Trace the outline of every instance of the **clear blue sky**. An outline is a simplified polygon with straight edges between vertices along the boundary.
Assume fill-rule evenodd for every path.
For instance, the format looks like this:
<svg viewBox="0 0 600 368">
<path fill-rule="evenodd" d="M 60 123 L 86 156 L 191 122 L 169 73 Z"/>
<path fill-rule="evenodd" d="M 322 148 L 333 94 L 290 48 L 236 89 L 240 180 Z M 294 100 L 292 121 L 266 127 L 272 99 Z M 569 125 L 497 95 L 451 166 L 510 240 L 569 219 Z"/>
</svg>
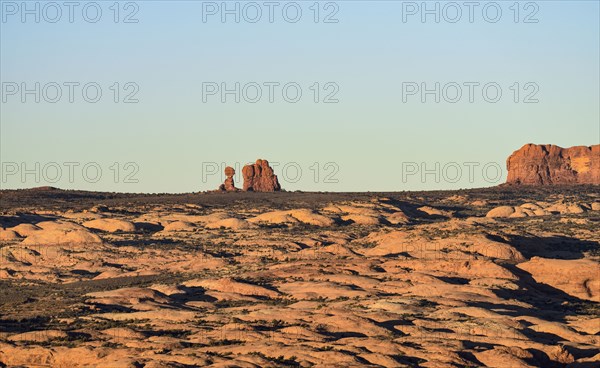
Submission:
<svg viewBox="0 0 600 368">
<path fill-rule="evenodd" d="M 3 1 L 0 24 L 2 100 L 0 151 L 3 168 L 2 188 L 24 188 L 44 185 L 91 190 L 135 192 L 184 192 L 213 189 L 225 178 L 211 174 L 215 163 L 242 164 L 262 157 L 280 163 L 275 169 L 285 190 L 356 191 L 386 191 L 465 188 L 491 186 L 504 181 L 506 156 L 526 143 L 551 143 L 563 146 L 600 144 L 599 1 L 555 1 L 519 2 L 517 15 L 513 0 L 496 2 L 503 13 L 494 24 L 496 5 L 481 1 L 469 20 L 469 9 L 461 5 L 462 16 L 453 24 L 457 10 L 440 1 L 440 23 L 430 13 L 422 23 L 421 2 L 358 1 L 319 2 L 319 22 L 315 23 L 314 1 L 298 1 L 303 16 L 294 24 L 295 5 L 287 5 L 288 21 L 282 15 L 283 1 L 275 7 L 273 23 L 269 22 L 269 9 L 257 1 L 263 14 L 255 24 L 249 22 L 257 10 L 240 1 L 240 23 L 230 15 L 222 23 L 220 2 L 182 1 L 154 1 L 120 2 L 117 15 L 112 1 L 97 1 L 103 13 L 95 24 L 95 6 L 87 5 L 87 20 L 82 16 L 83 1 L 74 10 L 72 24 L 65 6 L 58 21 L 56 10 L 40 1 L 40 23 L 35 23 L 35 14 L 24 14 L 20 2 Z M 230 94 L 222 104 L 220 94 L 203 96 L 203 82 L 248 87 L 238 104 Z M 429 94 L 423 104 L 420 93 L 402 96 L 408 85 L 431 88 L 440 83 L 440 104 Z M 280 85 L 297 82 L 303 93 L 297 104 L 284 101 Z M 103 89 L 99 103 L 89 103 L 82 96 L 81 86 L 92 81 Z M 484 100 L 480 86 L 496 82 L 503 94 L 496 104 Z M 96 162 L 103 175 L 94 183 L 95 163 L 85 178 L 81 167 Z M 244 101 L 255 96 L 254 82 L 262 86 L 262 99 L 255 104 Z M 22 95 L 22 86 L 32 89 L 40 82 L 40 103 L 33 94 Z M 268 101 L 266 82 L 277 82 L 273 104 Z M 421 178 L 422 164 L 434 172 L 439 162 L 439 183 L 433 173 Z M 124 183 L 126 175 L 135 171 L 129 162 L 135 162 L 137 183 Z M 71 104 L 65 82 L 77 82 Z M 476 82 L 472 104 L 464 82 Z M 55 83 L 61 85 L 62 97 L 55 103 L 47 102 L 55 97 Z M 462 87 L 462 98 L 454 104 L 446 101 L 455 98 L 456 84 Z M 136 103 L 121 102 L 137 86 Z M 336 103 L 322 103 L 337 85 Z M 119 103 L 114 103 L 114 82 L 119 82 Z M 314 82 L 319 82 L 319 103 L 314 103 Z M 39 172 L 39 183 L 33 173 L 21 177 L 23 168 Z M 538 103 L 522 103 L 534 91 Z M 63 170 L 57 182 L 46 181 L 57 177 L 55 163 Z M 77 163 L 69 181 L 69 162 Z M 519 89 L 518 103 L 514 103 L 516 81 Z M 331 13 L 337 23 L 323 22 Z M 115 161 L 120 169 L 115 181 Z M 495 167 L 503 169 L 498 178 Z M 36 2 L 26 3 L 34 10 Z M 487 177 L 481 170 L 487 164 Z"/>
</svg>

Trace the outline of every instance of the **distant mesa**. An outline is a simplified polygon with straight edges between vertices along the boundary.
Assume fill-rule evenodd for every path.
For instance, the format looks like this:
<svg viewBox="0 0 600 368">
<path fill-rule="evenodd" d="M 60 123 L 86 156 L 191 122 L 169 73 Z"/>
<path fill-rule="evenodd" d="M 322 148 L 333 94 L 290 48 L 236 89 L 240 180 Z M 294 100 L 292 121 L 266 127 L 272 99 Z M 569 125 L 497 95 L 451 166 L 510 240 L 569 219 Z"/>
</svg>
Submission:
<svg viewBox="0 0 600 368">
<path fill-rule="evenodd" d="M 507 160 L 508 175 L 507 180 L 507 185 L 553 185 L 576 184 L 600 184 L 600 145 L 586 146 L 579 146 L 564 148 L 554 145 L 545 145 L 527 144 L 513 153 Z"/>
<path fill-rule="evenodd" d="M 49 186 L 42 186 L 38 187 L 34 187 L 29 189 L 29 190 L 34 191 L 49 191 L 60 190 L 60 189 L 55 187 Z"/>
<path fill-rule="evenodd" d="M 268 192 L 280 191 L 281 189 L 278 179 L 273 170 L 269 165 L 268 160 L 258 159 L 254 164 L 246 165 L 242 168 L 243 184 L 243 191 Z M 235 170 L 231 167 L 226 167 L 225 170 L 226 180 L 218 189 L 222 191 L 238 191 L 241 190 L 235 187 L 233 176 L 235 175 Z"/>
</svg>

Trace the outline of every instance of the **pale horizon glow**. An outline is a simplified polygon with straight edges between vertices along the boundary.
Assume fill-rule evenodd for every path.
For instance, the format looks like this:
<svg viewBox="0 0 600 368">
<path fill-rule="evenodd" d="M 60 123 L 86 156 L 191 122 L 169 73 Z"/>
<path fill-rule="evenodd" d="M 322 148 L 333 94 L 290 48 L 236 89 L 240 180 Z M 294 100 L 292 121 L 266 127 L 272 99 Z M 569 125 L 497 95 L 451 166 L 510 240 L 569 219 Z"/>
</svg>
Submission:
<svg viewBox="0 0 600 368">
<path fill-rule="evenodd" d="M 3 13 L 0 22 L 0 79 L 3 84 L 0 119 L 1 190 L 47 186 L 69 189 L 120 192 L 181 193 L 214 190 L 224 181 L 224 165 L 237 167 L 236 186 L 241 187 L 240 167 L 261 157 L 274 163 L 282 187 L 288 191 L 377 192 L 474 188 L 494 186 L 506 181 L 506 157 L 527 143 L 554 144 L 563 147 L 600 144 L 600 4 L 596 1 L 537 1 L 536 23 L 522 22 L 531 9 L 520 9 L 516 24 L 510 2 L 500 2 L 503 12 L 500 21 L 492 24 L 477 16 L 473 22 L 420 21 L 418 16 L 403 17 L 408 1 L 354 1 L 320 2 L 319 23 L 314 23 L 313 1 L 299 3 L 303 11 L 300 21 L 221 22 L 218 16 L 203 17 L 208 1 L 137 1 L 136 23 L 121 22 L 133 10 L 120 8 L 116 24 L 110 2 L 98 1 L 103 11 L 100 21 L 22 22 L 2 0 Z M 203 96 L 203 83 L 247 86 L 249 100 L 255 83 L 263 87 L 261 101 L 234 103 L 231 94 L 223 104 L 219 94 Z M 20 94 L 8 94 L 6 88 L 20 84 L 46 86 L 50 99 L 54 82 L 64 87 L 61 101 L 35 103 L 31 94 L 23 104 Z M 76 91 L 73 104 L 67 100 L 65 82 L 100 84 L 103 95 L 98 103 L 87 102 Z M 273 104 L 267 100 L 265 83 L 298 83 L 303 93 L 298 103 L 289 103 L 277 92 Z M 446 93 L 437 104 L 431 94 L 423 104 L 420 94 L 403 96 L 403 86 L 424 84 L 432 88 L 437 82 Z M 489 83 L 500 85 L 503 97 L 496 103 L 485 101 L 479 88 Z M 102 169 L 99 181 L 87 180 L 79 169 L 86 165 Z M 337 3 L 336 23 L 322 22 L 333 8 L 323 8 L 328 3 Z M 416 165 L 437 172 L 425 175 L 405 173 Z M 478 83 L 472 104 L 468 101 L 467 83 Z M 462 99 L 455 103 L 444 101 L 454 97 L 455 85 L 462 86 Z M 122 103 L 135 88 L 137 103 Z M 63 170 L 57 182 L 43 180 L 55 176 L 56 165 Z M 318 103 L 314 102 L 315 81 L 319 92 Z M 459 180 L 455 180 L 457 166 L 463 170 Z M 23 180 L 21 166 L 31 171 Z M 338 103 L 322 103 L 328 95 Z M 528 96 L 540 102 L 523 103 Z M 116 87 L 119 103 L 114 102 Z"/>
</svg>

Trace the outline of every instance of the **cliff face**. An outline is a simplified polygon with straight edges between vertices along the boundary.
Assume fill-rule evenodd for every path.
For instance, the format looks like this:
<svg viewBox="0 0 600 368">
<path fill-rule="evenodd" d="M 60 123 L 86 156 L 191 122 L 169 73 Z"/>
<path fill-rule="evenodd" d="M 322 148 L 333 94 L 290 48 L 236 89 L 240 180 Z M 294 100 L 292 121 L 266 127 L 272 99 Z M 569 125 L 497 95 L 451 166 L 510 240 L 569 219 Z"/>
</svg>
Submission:
<svg viewBox="0 0 600 368">
<path fill-rule="evenodd" d="M 527 144 L 512 154 L 507 160 L 507 167 L 508 173 L 507 184 L 540 185 L 575 184 L 600 184 L 600 145 L 589 146 L 577 146 L 569 148 L 564 148 L 553 145 L 543 145 Z"/>
</svg>

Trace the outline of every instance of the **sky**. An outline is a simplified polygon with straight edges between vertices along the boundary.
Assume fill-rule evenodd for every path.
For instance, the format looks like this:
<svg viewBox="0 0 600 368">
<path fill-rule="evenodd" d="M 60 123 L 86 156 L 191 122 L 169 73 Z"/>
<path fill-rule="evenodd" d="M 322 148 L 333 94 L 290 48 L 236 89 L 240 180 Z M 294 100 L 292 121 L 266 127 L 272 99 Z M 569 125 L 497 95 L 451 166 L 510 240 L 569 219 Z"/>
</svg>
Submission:
<svg viewBox="0 0 600 368">
<path fill-rule="evenodd" d="M 216 189 L 225 178 L 222 172 L 227 164 L 237 169 L 236 184 L 241 187 L 240 167 L 259 158 L 270 160 L 284 189 L 310 191 L 391 191 L 475 188 L 498 185 L 506 180 L 506 157 L 526 143 L 553 144 L 565 147 L 600 144 L 600 28 L 599 1 L 498 1 L 494 2 L 400 1 L 226 1 L 131 1 L 61 2 L 0 0 L 0 70 L 1 92 L 0 133 L 1 189 L 47 186 L 98 191 L 165 193 L 193 192 Z"/>
</svg>

